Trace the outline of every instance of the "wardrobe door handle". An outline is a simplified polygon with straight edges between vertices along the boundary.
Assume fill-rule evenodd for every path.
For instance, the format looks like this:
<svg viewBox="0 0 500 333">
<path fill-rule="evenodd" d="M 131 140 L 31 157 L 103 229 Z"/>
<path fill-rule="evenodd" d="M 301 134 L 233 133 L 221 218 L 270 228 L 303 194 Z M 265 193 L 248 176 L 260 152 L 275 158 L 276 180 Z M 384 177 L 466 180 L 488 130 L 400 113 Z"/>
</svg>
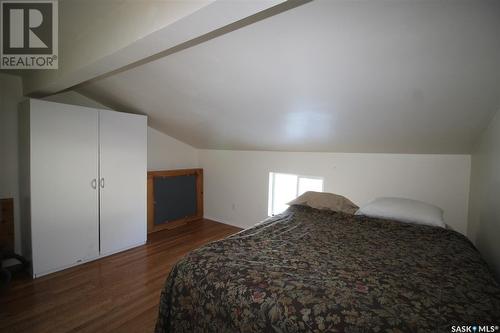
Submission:
<svg viewBox="0 0 500 333">
<path fill-rule="evenodd" d="M 91 182 L 91 186 L 93 189 L 97 189 L 97 179 L 94 178 Z"/>
<path fill-rule="evenodd" d="M 104 188 L 105 184 L 104 178 L 101 178 L 100 181 L 100 187 L 103 188 Z"/>
</svg>

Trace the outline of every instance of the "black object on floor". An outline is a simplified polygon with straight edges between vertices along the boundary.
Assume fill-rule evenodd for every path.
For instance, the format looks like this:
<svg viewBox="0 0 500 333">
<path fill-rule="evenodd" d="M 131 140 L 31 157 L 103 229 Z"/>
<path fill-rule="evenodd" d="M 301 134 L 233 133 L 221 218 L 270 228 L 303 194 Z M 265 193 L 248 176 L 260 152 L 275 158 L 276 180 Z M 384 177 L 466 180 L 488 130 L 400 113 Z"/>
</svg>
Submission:
<svg viewBox="0 0 500 333">
<path fill-rule="evenodd" d="M 7 250 L 0 250 L 0 289 L 3 289 L 7 287 L 12 279 L 12 275 L 21 272 L 25 271 L 28 267 L 28 261 L 24 258 L 22 256 L 18 255 L 11 251 Z"/>
</svg>

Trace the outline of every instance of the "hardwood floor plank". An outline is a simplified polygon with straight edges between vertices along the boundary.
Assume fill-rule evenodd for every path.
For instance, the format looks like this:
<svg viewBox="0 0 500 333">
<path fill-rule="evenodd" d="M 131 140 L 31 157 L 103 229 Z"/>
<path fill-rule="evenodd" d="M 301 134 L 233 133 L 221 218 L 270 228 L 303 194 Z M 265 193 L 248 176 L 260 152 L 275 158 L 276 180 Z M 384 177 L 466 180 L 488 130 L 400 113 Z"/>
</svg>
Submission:
<svg viewBox="0 0 500 333">
<path fill-rule="evenodd" d="M 149 235 L 147 244 L 133 249 L 33 280 L 28 276 L 16 278 L 8 289 L 0 294 L 0 332 L 118 332 L 122 333 L 133 332 L 152 332 L 156 321 L 160 294 L 167 276 L 174 264 L 188 252 L 210 242 L 224 238 L 241 230 L 235 227 L 208 220 L 202 220 L 189 223 L 176 229 L 161 231 Z"/>
</svg>

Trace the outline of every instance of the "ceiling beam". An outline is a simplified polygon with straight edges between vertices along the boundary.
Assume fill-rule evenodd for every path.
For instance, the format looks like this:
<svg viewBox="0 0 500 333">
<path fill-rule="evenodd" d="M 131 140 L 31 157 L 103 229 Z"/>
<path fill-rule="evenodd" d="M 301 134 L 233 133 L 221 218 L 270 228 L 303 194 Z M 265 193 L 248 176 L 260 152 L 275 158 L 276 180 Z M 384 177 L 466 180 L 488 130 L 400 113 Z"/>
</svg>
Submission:
<svg viewBox="0 0 500 333">
<path fill-rule="evenodd" d="M 32 71 L 23 77 L 24 94 L 33 97 L 42 97 L 66 90 L 90 81 L 143 64 L 202 42 L 277 13 L 297 6 L 310 0 L 223 1 L 225 0 L 145 2 L 113 2 L 90 0 L 98 7 L 88 11 L 88 5 L 81 8 L 82 0 L 66 0 L 60 2 L 60 23 L 61 27 L 60 38 L 60 69 L 54 70 Z M 163 10 L 170 11 L 168 15 L 160 15 L 156 13 Z M 64 27 L 72 27 L 65 32 Z"/>
</svg>

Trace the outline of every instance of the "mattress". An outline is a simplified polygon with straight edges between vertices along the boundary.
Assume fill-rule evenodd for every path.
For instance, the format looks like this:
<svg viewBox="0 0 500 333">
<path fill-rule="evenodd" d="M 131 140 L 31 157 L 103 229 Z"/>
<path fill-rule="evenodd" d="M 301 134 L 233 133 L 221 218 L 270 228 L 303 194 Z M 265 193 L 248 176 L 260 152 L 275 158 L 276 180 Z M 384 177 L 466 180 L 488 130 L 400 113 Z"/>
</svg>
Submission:
<svg viewBox="0 0 500 333">
<path fill-rule="evenodd" d="M 296 206 L 292 206 L 286 212 L 223 240 L 211 243 L 190 253 L 175 265 L 168 277 L 161 295 L 156 332 L 402 332 L 450 332 L 453 326 L 469 325 L 500 325 L 500 287 L 478 252 L 466 237 L 454 231 L 437 227 L 409 224 Z"/>
</svg>

